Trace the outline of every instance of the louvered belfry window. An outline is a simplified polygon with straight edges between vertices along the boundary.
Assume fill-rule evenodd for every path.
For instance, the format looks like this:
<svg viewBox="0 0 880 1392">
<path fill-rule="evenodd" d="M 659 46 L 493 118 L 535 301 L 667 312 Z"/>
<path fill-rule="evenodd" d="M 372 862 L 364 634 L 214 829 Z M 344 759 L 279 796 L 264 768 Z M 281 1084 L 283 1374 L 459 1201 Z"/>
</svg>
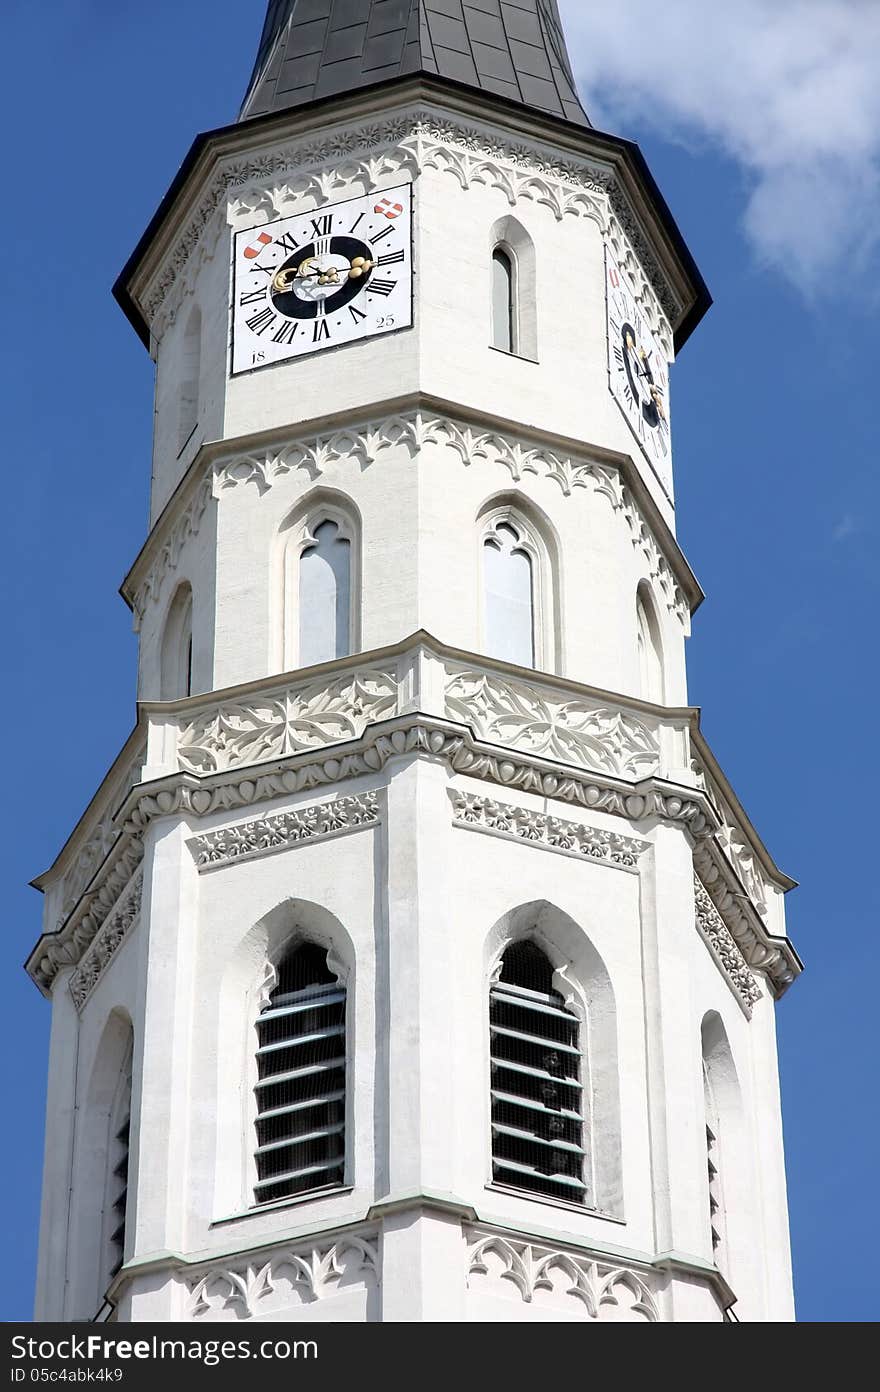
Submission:
<svg viewBox="0 0 880 1392">
<path fill-rule="evenodd" d="M 110 1257 L 109 1266 L 109 1280 L 113 1279 L 121 1268 L 124 1260 L 130 1148 L 132 1077 L 130 1059 L 123 1075 L 111 1117 L 111 1149 L 109 1159 L 108 1194 L 111 1230 L 109 1240 Z"/>
<path fill-rule="evenodd" d="M 587 1193 L 584 1175 L 584 1099 L 579 1022 L 552 986 L 553 966 L 535 942 L 523 941 L 511 945 L 503 955 L 501 975 L 490 992 L 490 1028 L 493 1177 L 497 1182 L 543 1195 L 583 1203 Z"/>
<path fill-rule="evenodd" d="M 343 1183 L 345 1158 L 346 992 L 327 967 L 327 950 L 305 942 L 287 954 L 278 968 L 277 984 L 257 1022 L 258 1039 L 256 1202 L 266 1203 Z"/>
</svg>

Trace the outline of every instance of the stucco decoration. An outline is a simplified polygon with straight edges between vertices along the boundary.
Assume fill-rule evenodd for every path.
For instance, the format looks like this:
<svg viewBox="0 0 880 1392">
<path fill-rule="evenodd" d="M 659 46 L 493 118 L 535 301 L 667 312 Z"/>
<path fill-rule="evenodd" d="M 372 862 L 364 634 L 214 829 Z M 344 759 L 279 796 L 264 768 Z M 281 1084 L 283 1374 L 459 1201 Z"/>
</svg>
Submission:
<svg viewBox="0 0 880 1392">
<path fill-rule="evenodd" d="M 140 911 L 143 885 L 143 871 L 138 870 L 131 883 L 121 897 L 112 913 L 106 919 L 70 980 L 69 987 L 71 995 L 78 1010 L 82 1008 L 115 953 L 128 934 Z"/>
<path fill-rule="evenodd" d="M 581 859 L 588 859 L 630 871 L 637 871 L 639 858 L 648 847 L 648 843 L 544 813 L 464 792 L 450 791 L 453 808 L 453 821 L 456 826 L 518 841 Z"/>
<path fill-rule="evenodd" d="M 368 725 L 377 723 L 397 713 L 398 689 L 395 677 L 380 671 L 360 670 L 328 683 L 316 682 L 304 687 L 290 687 L 258 700 L 212 704 L 181 729 L 178 750 L 178 763 L 183 770 L 203 775 L 358 739 Z"/>
<path fill-rule="evenodd" d="M 310 1304 L 349 1288 L 370 1288 L 377 1284 L 378 1262 L 376 1239 L 351 1236 L 306 1246 L 276 1250 L 266 1258 L 265 1253 L 246 1262 L 213 1267 L 188 1281 L 187 1319 L 217 1321 L 263 1317 L 270 1318 L 288 1308 Z"/>
<path fill-rule="evenodd" d="M 446 689 L 446 709 L 449 716 L 470 726 L 479 739 L 555 760 L 634 780 L 656 771 L 659 765 L 659 746 L 656 736 L 641 720 L 622 710 L 602 709 L 577 700 L 563 701 L 541 693 L 536 685 L 506 679 L 480 671 L 450 671 Z"/>
<path fill-rule="evenodd" d="M 761 990 L 719 912 L 699 878 L 694 876 L 696 920 L 698 930 L 712 952 L 747 1015 L 751 1018 L 752 1008 L 761 996 Z"/>
<path fill-rule="evenodd" d="M 377 793 L 369 792 L 362 795 L 345 797 L 299 810 L 282 813 L 223 828 L 192 839 L 189 843 L 200 871 L 227 864 L 232 861 L 252 858 L 287 849 L 294 845 L 328 839 L 379 824 L 379 802 Z"/>
<path fill-rule="evenodd" d="M 671 356 L 671 328 L 683 312 L 680 300 L 661 270 L 612 166 L 572 154 L 568 159 L 534 141 L 500 139 L 497 130 L 461 123 L 431 110 L 413 109 L 363 124 L 339 128 L 323 138 L 290 142 L 274 152 L 221 161 L 193 217 L 178 237 L 144 295 L 144 309 L 157 339 L 173 323 L 200 267 L 215 254 L 224 219 L 233 227 L 282 217 L 293 204 L 319 207 L 340 195 L 373 191 L 431 169 L 449 174 L 465 189 L 479 183 L 500 190 L 511 207 L 528 200 L 548 207 L 556 218 L 581 217 L 595 221 L 614 248 L 616 262 L 626 270 L 646 316 Z"/>
<path fill-rule="evenodd" d="M 595 1260 L 575 1252 L 550 1249 L 512 1238 L 473 1231 L 468 1233 L 467 1276 L 469 1288 L 492 1294 L 517 1294 L 524 1303 L 573 1308 L 585 1319 L 607 1322 L 659 1322 L 660 1316 L 656 1299 L 644 1277 L 632 1269 Z"/>
</svg>

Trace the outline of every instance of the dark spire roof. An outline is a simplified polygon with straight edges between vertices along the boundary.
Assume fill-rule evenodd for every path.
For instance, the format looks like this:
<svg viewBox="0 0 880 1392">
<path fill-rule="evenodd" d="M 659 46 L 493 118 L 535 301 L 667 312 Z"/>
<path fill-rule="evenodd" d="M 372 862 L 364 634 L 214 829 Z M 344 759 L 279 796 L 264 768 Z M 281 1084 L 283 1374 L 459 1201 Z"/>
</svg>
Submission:
<svg viewBox="0 0 880 1392">
<path fill-rule="evenodd" d="M 556 0 L 270 0 L 255 67 L 240 120 L 299 106 L 317 98 L 335 96 L 395 77 L 426 73 L 501 95 L 530 107 L 585 126 L 589 124 L 576 92 Z"/>
</svg>

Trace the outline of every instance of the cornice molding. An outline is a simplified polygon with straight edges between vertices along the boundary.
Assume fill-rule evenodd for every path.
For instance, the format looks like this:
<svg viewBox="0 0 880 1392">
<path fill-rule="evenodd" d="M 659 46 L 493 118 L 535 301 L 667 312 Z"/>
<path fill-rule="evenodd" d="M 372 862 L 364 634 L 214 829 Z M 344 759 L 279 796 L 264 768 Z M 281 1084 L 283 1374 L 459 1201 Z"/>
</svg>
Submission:
<svg viewBox="0 0 880 1392">
<path fill-rule="evenodd" d="M 570 215 L 595 220 L 630 279 L 645 316 L 671 358 L 673 326 L 681 320 L 685 307 L 680 295 L 660 267 L 622 180 L 617 161 L 604 152 L 592 158 L 570 152 L 563 156 L 546 143 L 520 136 L 506 138 L 497 129 L 419 105 L 390 114 L 342 123 L 320 138 L 285 139 L 276 150 L 215 159 L 205 192 L 141 292 L 140 299 L 155 339 L 175 320 L 202 263 L 214 255 L 225 222 L 234 227 L 278 218 L 306 205 L 319 207 L 355 187 L 366 194 L 407 176 L 414 181 L 427 169 L 450 174 L 465 189 L 476 183 L 500 189 L 512 207 L 525 200 L 548 206 L 559 221 Z"/>
<path fill-rule="evenodd" d="M 194 838 L 187 843 L 195 858 L 197 867 L 201 873 L 238 861 L 257 858 L 298 845 L 337 838 L 353 832 L 378 826 L 380 822 L 379 795 L 375 790 L 361 795 L 351 795 L 305 808 L 285 812 L 225 827 Z"/>
<path fill-rule="evenodd" d="M 208 504 L 236 487 L 251 485 L 264 495 L 282 478 L 301 472 L 310 483 L 320 478 L 330 464 L 349 458 L 362 469 L 372 466 L 390 449 L 405 448 L 413 460 L 427 447 L 446 448 L 466 467 L 485 461 L 504 469 L 515 484 L 528 475 L 552 479 L 566 497 L 583 488 L 605 497 L 624 520 L 632 544 L 645 563 L 647 577 L 686 633 L 690 631 L 690 615 L 702 597 L 674 539 L 652 505 L 640 502 L 619 461 L 589 447 L 537 438 L 514 425 L 484 427 L 426 404 L 416 403 L 377 416 L 363 415 L 318 432 L 306 425 L 271 437 L 256 448 L 220 442 L 203 450 L 194 465 L 194 477 L 161 517 L 123 587 L 139 628 L 149 604 L 158 602 L 165 577 L 175 571 L 187 539 L 198 535 Z"/>
<path fill-rule="evenodd" d="M 128 935 L 140 912 L 143 883 L 143 869 L 138 869 L 129 885 L 120 898 L 114 911 L 107 917 L 77 969 L 70 978 L 69 985 L 70 994 L 78 1011 L 82 1011 L 84 1005 L 118 949 Z"/>
<path fill-rule="evenodd" d="M 604 830 L 591 825 L 556 817 L 550 814 L 457 790 L 449 789 L 453 812 L 453 826 L 519 842 L 574 858 L 603 864 L 631 873 L 637 873 L 639 858 L 649 847 L 649 843 Z"/>
<path fill-rule="evenodd" d="M 761 990 L 744 957 L 711 897 L 696 873 L 694 879 L 696 920 L 697 927 L 747 1017 L 751 1018 L 753 1007 L 761 997 Z"/>
</svg>

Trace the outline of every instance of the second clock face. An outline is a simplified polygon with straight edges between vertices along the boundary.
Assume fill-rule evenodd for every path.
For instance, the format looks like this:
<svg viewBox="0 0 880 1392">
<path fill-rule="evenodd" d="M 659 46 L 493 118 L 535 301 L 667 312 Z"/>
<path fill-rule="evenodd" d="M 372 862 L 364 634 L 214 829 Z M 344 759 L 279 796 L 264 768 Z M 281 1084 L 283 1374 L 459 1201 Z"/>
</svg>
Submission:
<svg viewBox="0 0 880 1392">
<path fill-rule="evenodd" d="M 235 237 L 232 372 L 237 374 L 339 345 L 408 327 L 412 324 L 412 266 L 411 185 L 406 185 L 239 232 Z"/>
<path fill-rule="evenodd" d="M 646 322 L 623 275 L 606 249 L 609 368 L 611 389 L 668 496 L 672 500 L 672 476 L 670 450 L 669 398 L 669 369 L 665 356 Z"/>
</svg>

